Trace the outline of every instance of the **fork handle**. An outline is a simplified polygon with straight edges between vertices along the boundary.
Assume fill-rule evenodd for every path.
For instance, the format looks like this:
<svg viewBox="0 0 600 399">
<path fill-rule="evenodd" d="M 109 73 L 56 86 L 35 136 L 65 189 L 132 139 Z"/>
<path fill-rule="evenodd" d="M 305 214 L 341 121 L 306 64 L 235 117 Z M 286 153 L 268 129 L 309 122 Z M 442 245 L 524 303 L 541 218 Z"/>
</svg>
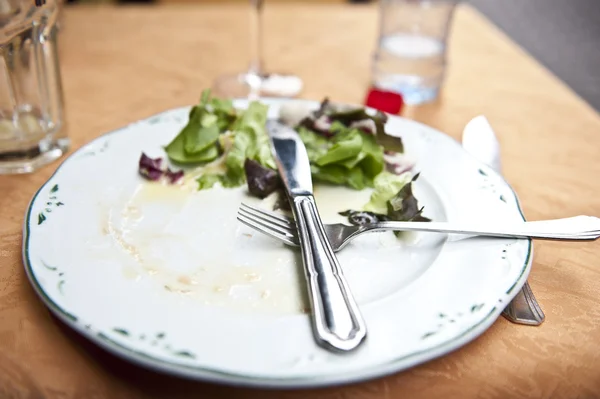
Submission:
<svg viewBox="0 0 600 399">
<path fill-rule="evenodd" d="M 366 326 L 344 276 L 338 261 L 327 238 L 324 228 L 318 213 L 315 201 L 311 194 L 292 197 L 292 206 L 297 222 L 297 227 L 308 286 L 309 296 L 312 305 L 313 329 L 319 344 L 341 351 L 349 351 L 357 347 L 366 338 Z"/>
<path fill-rule="evenodd" d="M 594 240 L 600 237 L 600 218 L 588 216 L 577 216 L 569 218 L 541 221 L 514 223 L 506 225 L 499 225 L 491 228 L 481 224 L 469 223 L 423 222 L 408 222 L 386 221 L 363 226 L 363 230 L 374 231 L 390 230 L 407 231 L 419 231 L 449 233 L 468 234 L 498 237 L 511 237 L 569 240 Z"/>
</svg>

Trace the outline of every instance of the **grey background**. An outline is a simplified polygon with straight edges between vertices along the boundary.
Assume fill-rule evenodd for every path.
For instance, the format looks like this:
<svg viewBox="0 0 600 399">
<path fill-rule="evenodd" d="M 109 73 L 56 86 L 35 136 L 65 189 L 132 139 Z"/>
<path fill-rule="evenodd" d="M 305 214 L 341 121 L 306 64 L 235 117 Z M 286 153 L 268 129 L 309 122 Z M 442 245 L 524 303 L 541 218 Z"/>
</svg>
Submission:
<svg viewBox="0 0 600 399">
<path fill-rule="evenodd" d="M 599 112 L 600 110 L 600 0 L 470 0 L 471 4 L 484 14 L 509 36 L 568 85 L 580 96 Z"/>
</svg>

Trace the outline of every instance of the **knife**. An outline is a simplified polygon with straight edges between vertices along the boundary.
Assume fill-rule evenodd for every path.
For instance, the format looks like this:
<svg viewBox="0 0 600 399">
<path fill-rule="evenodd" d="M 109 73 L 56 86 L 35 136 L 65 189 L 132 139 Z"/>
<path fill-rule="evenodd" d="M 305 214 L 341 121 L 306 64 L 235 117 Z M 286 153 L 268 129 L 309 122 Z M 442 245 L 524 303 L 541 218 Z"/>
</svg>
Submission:
<svg viewBox="0 0 600 399">
<path fill-rule="evenodd" d="M 488 165 L 501 175 L 501 168 L 499 144 L 492 128 L 485 116 L 477 116 L 470 121 L 465 127 L 463 133 L 462 141 L 464 149 L 481 162 Z M 504 310 L 502 314 L 505 318 L 514 323 L 527 325 L 538 326 L 543 323 L 545 316 L 533 293 L 529 285 L 526 281 L 523 287 Z"/>
<path fill-rule="evenodd" d="M 500 158 L 500 147 L 494 132 L 486 117 L 481 114 L 468 122 L 463 131 L 462 144 L 464 149 L 481 162 L 487 165 L 500 174 L 502 168 Z"/>
<path fill-rule="evenodd" d="M 295 130 L 274 120 L 268 120 L 266 126 L 269 134 L 276 163 L 286 189 L 296 221 L 312 312 L 313 330 L 317 342 L 325 348 L 341 351 L 349 351 L 358 347 L 364 340 L 367 332 L 365 323 L 350 290 L 341 268 L 328 240 L 313 197 L 311 171 L 306 148 Z"/>
</svg>

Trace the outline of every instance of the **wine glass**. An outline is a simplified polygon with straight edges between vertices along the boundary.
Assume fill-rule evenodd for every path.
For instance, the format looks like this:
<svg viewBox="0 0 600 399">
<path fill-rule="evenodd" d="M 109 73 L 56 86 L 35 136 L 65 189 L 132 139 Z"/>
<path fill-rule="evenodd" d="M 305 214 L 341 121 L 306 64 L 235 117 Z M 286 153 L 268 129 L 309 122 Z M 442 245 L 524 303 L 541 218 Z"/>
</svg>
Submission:
<svg viewBox="0 0 600 399">
<path fill-rule="evenodd" d="M 218 77 L 213 84 L 213 92 L 217 95 L 231 98 L 235 97 L 242 98 L 275 97 L 294 97 L 301 91 L 303 84 L 302 80 L 298 76 L 286 74 L 268 74 L 264 72 L 262 64 L 262 12 L 264 0 L 249 0 L 252 6 L 251 27 L 252 39 L 251 60 L 249 68 L 246 72 L 232 75 L 223 75 Z"/>
</svg>

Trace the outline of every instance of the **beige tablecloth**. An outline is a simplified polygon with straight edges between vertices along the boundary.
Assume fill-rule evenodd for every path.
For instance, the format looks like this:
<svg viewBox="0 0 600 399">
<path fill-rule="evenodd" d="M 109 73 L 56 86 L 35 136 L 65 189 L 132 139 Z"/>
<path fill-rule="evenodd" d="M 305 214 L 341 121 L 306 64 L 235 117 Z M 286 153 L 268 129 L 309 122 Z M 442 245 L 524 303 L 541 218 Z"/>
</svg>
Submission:
<svg viewBox="0 0 600 399">
<path fill-rule="evenodd" d="M 363 399 L 475 397 L 482 398 L 600 398 L 600 247 L 598 243 L 536 242 L 531 284 L 548 318 L 541 327 L 516 326 L 501 318 L 479 339 L 447 356 L 393 376 L 351 386 L 307 391 L 259 391 L 189 382 L 143 370 L 108 355 L 54 320 L 32 291 L 25 276 L 21 259 L 21 227 L 28 201 L 55 169 L 58 162 L 28 176 L 0 176 L 0 398 L 256 398 Z M 405 115 L 425 122 L 458 138 L 465 123 L 475 115 L 486 114 L 500 136 L 506 177 L 519 194 L 528 219 L 565 217 L 579 214 L 600 215 L 600 161 L 600 116 L 565 86 L 470 7 L 463 5 L 457 13 L 450 48 L 450 70 L 442 95 L 437 103 L 406 110 Z M 248 33 L 247 9 L 243 4 L 212 6 L 66 7 L 60 50 L 70 133 L 75 149 L 100 134 L 165 109 L 191 104 L 219 73 L 240 71 L 247 65 Z M 370 57 L 375 40 L 377 18 L 375 6 L 274 3 L 266 2 L 265 51 L 267 69 L 299 73 L 306 81 L 302 97 L 319 100 L 326 94 L 336 100 L 361 103 L 368 84 Z"/>
</svg>

